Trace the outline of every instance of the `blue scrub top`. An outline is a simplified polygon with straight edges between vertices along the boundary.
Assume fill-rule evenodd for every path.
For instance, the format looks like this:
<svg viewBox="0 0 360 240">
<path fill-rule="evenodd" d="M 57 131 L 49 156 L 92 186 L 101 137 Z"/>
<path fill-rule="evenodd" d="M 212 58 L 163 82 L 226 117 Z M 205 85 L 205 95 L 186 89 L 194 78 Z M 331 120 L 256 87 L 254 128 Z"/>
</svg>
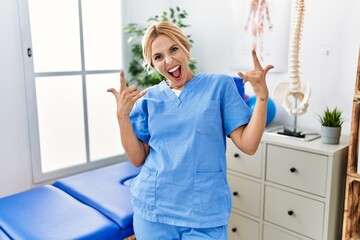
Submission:
<svg viewBox="0 0 360 240">
<path fill-rule="evenodd" d="M 178 98 L 165 81 L 149 88 L 145 96 L 137 101 L 129 115 L 135 132 L 138 138 L 150 145 L 150 152 L 147 157 L 140 173 L 132 183 L 131 188 L 131 198 L 134 210 L 138 214 L 145 220 L 186 227 L 197 228 L 206 228 L 227 225 L 231 210 L 231 192 L 227 182 L 226 171 L 226 136 L 238 127 L 249 122 L 252 112 L 238 93 L 235 83 L 232 77 L 220 74 L 206 74 L 202 73 L 195 76 L 184 86 Z"/>
</svg>

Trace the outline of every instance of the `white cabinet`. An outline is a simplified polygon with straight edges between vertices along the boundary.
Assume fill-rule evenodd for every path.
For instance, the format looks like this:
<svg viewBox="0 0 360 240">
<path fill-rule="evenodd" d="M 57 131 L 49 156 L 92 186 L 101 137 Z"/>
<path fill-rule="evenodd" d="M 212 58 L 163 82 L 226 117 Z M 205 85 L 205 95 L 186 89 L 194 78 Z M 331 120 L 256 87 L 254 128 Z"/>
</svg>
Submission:
<svg viewBox="0 0 360 240">
<path fill-rule="evenodd" d="M 326 193 L 327 167 L 328 169 L 328 156 L 311 153 L 288 148 L 281 147 L 274 145 L 268 144 L 267 147 L 266 170 L 266 181 L 273 182 L 285 186 L 325 197 Z"/>
<path fill-rule="evenodd" d="M 235 175 L 229 174 L 228 177 L 228 181 L 231 187 L 232 192 L 233 196 L 232 200 L 233 208 L 242 211 L 255 217 L 260 217 L 260 208 L 262 203 L 261 198 L 261 183 L 255 182 Z"/>
<path fill-rule="evenodd" d="M 296 237 L 283 232 L 273 228 L 267 225 L 264 225 L 263 238 L 263 240 L 275 240 L 273 239 L 280 240 L 298 240 L 300 239 Z"/>
<path fill-rule="evenodd" d="M 260 227 L 259 222 L 247 218 L 235 213 L 232 213 L 232 214 L 229 221 L 229 226 L 231 226 L 228 231 L 229 233 L 229 239 L 247 240 L 258 239 L 259 239 L 260 229 Z"/>
<path fill-rule="evenodd" d="M 270 136 L 265 133 L 256 154 L 252 156 L 247 155 L 238 150 L 232 142 L 228 140 L 227 149 L 228 181 L 233 193 L 231 217 L 229 223 L 229 240 L 236 240 L 244 239 L 249 240 L 337 240 L 341 238 L 341 230 L 347 155 L 348 149 L 348 142 L 347 138 L 342 138 L 339 145 L 330 145 L 322 144 L 320 139 L 308 142 L 276 136 Z"/>
<path fill-rule="evenodd" d="M 306 235 L 313 239 L 322 239 L 322 235 L 324 214 L 324 202 L 317 201 L 310 198 L 275 188 L 270 186 L 265 186 L 265 197 L 264 220 L 277 225 L 282 226 L 287 229 Z"/>
<path fill-rule="evenodd" d="M 254 155 L 250 156 L 241 152 L 234 146 L 232 142 L 228 140 L 228 146 L 227 144 L 228 149 L 226 153 L 227 161 L 227 165 L 229 169 L 242 173 L 246 175 L 251 176 L 258 178 L 262 178 L 263 148 L 263 144 L 260 144 L 257 151 Z"/>
</svg>

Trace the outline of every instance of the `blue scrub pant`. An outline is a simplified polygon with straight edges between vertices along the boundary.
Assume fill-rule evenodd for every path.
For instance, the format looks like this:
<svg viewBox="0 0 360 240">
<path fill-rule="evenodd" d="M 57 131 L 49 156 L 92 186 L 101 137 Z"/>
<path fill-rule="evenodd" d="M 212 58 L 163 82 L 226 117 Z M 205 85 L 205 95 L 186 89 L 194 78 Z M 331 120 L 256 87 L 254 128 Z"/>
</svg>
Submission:
<svg viewBox="0 0 360 240">
<path fill-rule="evenodd" d="M 138 215 L 134 213 L 134 218 L 133 222 L 135 235 L 137 240 L 228 240 L 227 225 L 218 227 L 210 228 L 192 228 L 175 226 L 161 223 L 153 222 L 148 221 L 143 219 Z"/>
</svg>

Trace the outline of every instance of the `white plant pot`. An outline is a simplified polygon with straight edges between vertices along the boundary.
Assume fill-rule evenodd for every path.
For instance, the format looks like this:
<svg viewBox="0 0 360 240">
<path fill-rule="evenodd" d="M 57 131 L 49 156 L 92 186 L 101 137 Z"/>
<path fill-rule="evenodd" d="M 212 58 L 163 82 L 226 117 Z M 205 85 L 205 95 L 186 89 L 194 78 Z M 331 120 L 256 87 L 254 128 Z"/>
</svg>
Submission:
<svg viewBox="0 0 360 240">
<path fill-rule="evenodd" d="M 322 143 L 327 144 L 339 144 L 339 142 L 341 134 L 341 127 L 331 127 L 321 126 L 321 139 Z"/>
</svg>

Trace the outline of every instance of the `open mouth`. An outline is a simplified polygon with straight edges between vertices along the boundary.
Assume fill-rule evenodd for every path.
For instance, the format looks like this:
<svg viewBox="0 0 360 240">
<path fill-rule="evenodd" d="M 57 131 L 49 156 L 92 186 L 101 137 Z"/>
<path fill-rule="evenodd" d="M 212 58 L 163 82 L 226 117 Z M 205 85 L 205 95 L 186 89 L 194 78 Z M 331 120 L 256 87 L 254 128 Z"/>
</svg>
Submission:
<svg viewBox="0 0 360 240">
<path fill-rule="evenodd" d="M 177 66 L 176 66 L 168 70 L 168 72 L 173 78 L 177 79 L 181 78 L 181 66 L 179 65 Z"/>
</svg>

